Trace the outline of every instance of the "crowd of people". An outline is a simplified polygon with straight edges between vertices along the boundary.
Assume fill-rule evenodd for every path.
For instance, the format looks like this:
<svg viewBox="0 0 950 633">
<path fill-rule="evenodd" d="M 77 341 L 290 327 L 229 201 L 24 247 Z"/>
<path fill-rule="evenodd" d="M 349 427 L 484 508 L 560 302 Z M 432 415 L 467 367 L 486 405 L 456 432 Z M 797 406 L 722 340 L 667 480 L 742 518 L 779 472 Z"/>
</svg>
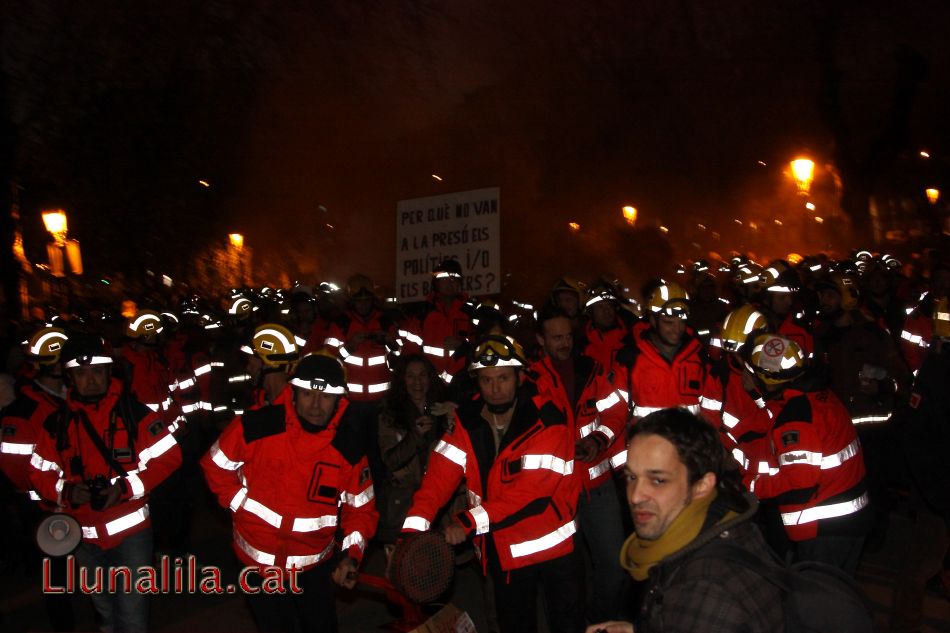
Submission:
<svg viewBox="0 0 950 633">
<path fill-rule="evenodd" d="M 925 586 L 934 576 L 950 582 L 943 562 L 948 551 L 950 386 L 950 264 L 934 253 L 922 274 L 910 278 L 896 258 L 862 251 L 840 261 L 818 256 L 761 265 L 740 256 L 715 268 L 700 260 L 647 283 L 634 298 L 615 280 L 558 279 L 538 307 L 509 298 L 504 306 L 466 296 L 459 262 L 445 259 L 433 272 L 432 292 L 425 302 L 401 307 L 381 300 L 370 278 L 355 274 L 340 294 L 299 284 L 288 290 L 235 288 L 219 303 L 191 295 L 172 307 L 143 299 L 114 314 L 105 309 L 45 314 L 6 341 L 9 394 L 1 400 L 4 500 L 28 531 L 45 513 L 64 512 L 80 523 L 83 538 L 74 555 L 80 567 L 144 566 L 159 552 L 187 556 L 198 489 L 203 485 L 233 517 L 233 550 L 257 587 L 273 581 L 272 569 L 294 570 L 301 593 L 251 594 L 247 600 L 259 631 L 337 631 L 334 585 L 353 588 L 367 548 L 378 544 L 389 555 L 416 532 L 439 531 L 458 554 L 459 564 L 476 564 L 485 575 L 486 619 L 501 633 L 537 631 L 539 596 L 549 631 L 775 631 L 783 629 L 781 594 L 730 557 L 728 544 L 766 559 L 824 562 L 854 577 L 863 551 L 881 547 L 892 512 L 907 512 L 915 526 L 895 589 L 892 631 L 919 630 Z M 145 631 L 149 625 L 147 596 L 122 590 L 93 595 L 100 626 L 107 631 Z M 54 631 L 75 626 L 64 596 L 45 596 Z M 67 573 L 61 558 L 51 566 L 57 580 Z"/>
</svg>

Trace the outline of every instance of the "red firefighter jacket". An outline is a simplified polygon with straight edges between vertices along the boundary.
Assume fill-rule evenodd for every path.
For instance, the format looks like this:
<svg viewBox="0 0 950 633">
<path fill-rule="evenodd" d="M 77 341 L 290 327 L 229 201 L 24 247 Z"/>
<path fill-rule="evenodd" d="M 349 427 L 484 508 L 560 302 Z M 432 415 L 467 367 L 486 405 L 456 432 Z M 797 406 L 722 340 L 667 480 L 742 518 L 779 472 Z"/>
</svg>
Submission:
<svg viewBox="0 0 950 633">
<path fill-rule="evenodd" d="M 583 354 L 592 358 L 602 366 L 608 368 L 613 364 L 617 351 L 623 347 L 630 332 L 629 328 L 623 320 L 617 317 L 617 327 L 606 331 L 601 331 L 590 322 L 586 323 L 585 330 L 586 345 L 584 347 Z"/>
<path fill-rule="evenodd" d="M 38 435 L 34 454 L 31 459 L 31 481 L 41 497 L 62 507 L 81 524 L 84 539 L 104 549 L 115 547 L 127 537 L 140 532 L 150 526 L 147 498 L 151 491 L 181 465 L 182 458 L 179 446 L 161 419 L 128 393 L 124 393 L 122 383 L 113 378 L 104 397 L 98 403 L 86 403 L 75 400 L 71 392 L 63 414 L 47 418 L 43 432 Z M 89 503 L 76 507 L 68 506 L 63 496 L 65 485 L 90 480 L 101 475 L 113 483 L 120 480 L 124 490 L 119 503 L 102 511 L 93 510 Z M 112 459 L 120 465 L 127 475 L 122 476 L 111 467 L 98 449 L 81 421 L 82 416 L 86 417 L 94 430 L 101 438 Z"/>
<path fill-rule="evenodd" d="M 628 412 L 626 402 L 612 381 L 614 376 L 588 356 L 580 356 L 575 359 L 575 387 L 583 389 L 575 398 L 569 398 L 564 385 L 548 356 L 532 364 L 531 371 L 536 374 L 539 391 L 553 394 L 555 403 L 568 414 L 569 426 L 574 430 L 574 442 L 593 434 L 597 438 L 602 448 L 593 461 L 586 463 L 575 460 L 574 471 L 578 486 L 590 491 L 610 480 L 612 472 L 621 469 L 625 462 L 625 435 Z"/>
<path fill-rule="evenodd" d="M 728 356 L 724 356 L 711 367 L 707 376 L 701 403 L 701 413 L 720 433 L 720 439 L 739 464 L 744 475 L 768 470 L 777 465 L 769 460 L 772 453 L 768 438 L 772 426 L 771 415 L 762 396 L 757 393 L 751 394 L 744 388 L 742 380 L 743 369 L 730 362 Z"/>
<path fill-rule="evenodd" d="M 305 430 L 295 412 L 292 387 L 288 386 L 277 398 L 273 405 L 250 411 L 232 421 L 200 462 L 209 485 L 221 505 L 233 512 L 233 547 L 239 558 L 249 565 L 307 569 L 329 561 L 336 548 L 334 537 L 339 524 L 344 535 L 341 547 L 354 560 L 361 560 L 367 542 L 374 535 L 378 519 L 367 457 L 353 425 L 347 425 L 348 402 L 341 396 L 336 414 L 325 428 L 313 433 Z"/>
<path fill-rule="evenodd" d="M 348 390 L 348 398 L 353 401 L 378 401 L 386 394 L 390 386 L 390 371 L 388 361 L 389 350 L 383 337 L 389 336 L 395 339 L 396 333 L 395 327 L 391 323 L 387 323 L 382 312 L 375 309 L 365 320 L 353 311 L 348 311 L 343 319 L 331 325 L 325 344 L 338 355 L 345 365 Z M 352 351 L 347 350 L 346 343 L 353 336 L 362 333 L 372 336 L 365 339 Z"/>
<path fill-rule="evenodd" d="M 628 396 L 633 418 L 641 418 L 659 409 L 682 406 L 699 415 L 701 397 L 706 374 L 706 362 L 701 343 L 693 335 L 688 327 L 680 348 L 671 362 L 662 356 L 649 338 L 650 326 L 645 323 L 637 323 L 633 330 L 635 345 L 628 345 L 618 355 L 618 359 L 612 368 L 616 374 L 615 381 L 624 396 Z"/>
<path fill-rule="evenodd" d="M 128 364 L 130 368 L 130 376 L 129 387 L 132 394 L 141 402 L 153 411 L 161 413 L 168 410 L 172 402 L 169 391 L 172 383 L 170 371 L 166 362 L 155 350 L 146 348 L 140 351 L 133 349 L 131 345 L 125 345 L 121 350 L 121 356 Z"/>
<path fill-rule="evenodd" d="M 803 322 L 790 313 L 785 318 L 776 330 L 776 333 L 793 341 L 798 344 L 807 358 L 813 357 L 814 351 L 814 336 L 810 328 Z"/>
<path fill-rule="evenodd" d="M 849 414 L 837 397 L 827 389 L 805 392 L 787 387 L 779 397 L 766 401 L 774 419 L 770 439 L 777 467 L 760 475 L 753 481 L 752 492 L 761 499 L 772 499 L 778 503 L 787 534 L 792 541 L 806 540 L 825 533 L 858 535 L 864 532 L 869 509 L 862 450 Z"/>
<path fill-rule="evenodd" d="M 484 403 L 478 395 L 457 410 L 454 428 L 445 434 L 432 453 L 421 487 L 416 493 L 403 527 L 404 532 L 427 531 L 438 512 L 449 500 L 463 479 L 469 490 L 469 509 L 456 515 L 456 519 L 476 537 L 476 543 L 483 552 L 484 537 L 491 538 L 503 570 L 517 569 L 560 557 L 573 551 L 577 489 L 573 476 L 573 440 L 566 413 L 555 404 L 550 394 L 539 393 L 533 384 L 525 383 L 520 390 L 510 424 L 502 439 L 496 457 L 494 432 L 480 414 Z"/>
<path fill-rule="evenodd" d="M 421 314 L 407 322 L 404 330 L 398 331 L 405 344 L 403 353 L 423 353 L 431 360 L 444 380 L 448 383 L 454 375 L 465 367 L 464 355 L 455 356 L 452 351 L 446 348 L 445 339 L 453 335 L 468 339 L 473 335 L 473 329 L 467 295 L 463 293 L 457 296 L 449 305 L 445 305 L 442 299 L 433 294 L 428 299 Z"/>
<path fill-rule="evenodd" d="M 45 432 L 43 426 L 47 418 L 65 406 L 65 400 L 52 394 L 36 383 L 27 383 L 18 390 L 17 398 L 3 412 L 0 440 L 0 469 L 21 492 L 29 492 L 32 499 L 39 501 L 40 497 L 35 492 L 30 481 L 31 461 L 38 436 Z"/>
</svg>

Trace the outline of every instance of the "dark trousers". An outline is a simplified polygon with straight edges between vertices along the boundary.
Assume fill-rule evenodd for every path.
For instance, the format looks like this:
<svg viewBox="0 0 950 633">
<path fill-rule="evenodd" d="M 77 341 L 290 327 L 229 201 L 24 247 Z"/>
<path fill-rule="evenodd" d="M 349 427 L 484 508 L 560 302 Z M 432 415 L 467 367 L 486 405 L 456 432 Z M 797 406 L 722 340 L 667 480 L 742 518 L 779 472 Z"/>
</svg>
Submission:
<svg viewBox="0 0 950 633">
<path fill-rule="evenodd" d="M 838 567 L 854 578 L 856 573 L 865 538 L 861 536 L 820 536 L 795 543 L 795 561 L 816 561 L 826 563 Z"/>
<path fill-rule="evenodd" d="M 493 543 L 487 547 L 489 551 L 488 570 L 493 580 L 495 603 L 500 633 L 538 633 L 537 600 L 540 589 L 543 593 L 548 628 L 551 633 L 575 633 L 582 629 L 583 607 L 580 595 L 580 565 L 576 550 L 570 554 L 548 561 L 509 571 L 502 571 Z"/>
<path fill-rule="evenodd" d="M 588 493 L 583 490 L 580 494 L 577 516 L 579 527 L 579 541 L 583 541 L 590 558 L 591 573 L 588 577 L 586 619 L 589 624 L 619 619 L 624 589 L 628 575 L 620 565 L 619 556 L 626 537 L 623 512 L 616 484 L 613 480 L 609 480 Z"/>
<path fill-rule="evenodd" d="M 327 563 L 303 572 L 298 572 L 296 585 L 303 591 L 299 593 L 292 593 L 286 578 L 284 584 L 285 593 L 266 594 L 262 592 L 248 595 L 247 601 L 259 631 L 270 633 L 294 633 L 298 620 L 302 633 L 337 633 L 338 627 L 334 595 L 335 589 L 331 576 L 333 565 Z M 261 587 L 262 578 L 257 572 L 251 572 L 247 577 L 248 584 L 252 587 Z"/>
</svg>

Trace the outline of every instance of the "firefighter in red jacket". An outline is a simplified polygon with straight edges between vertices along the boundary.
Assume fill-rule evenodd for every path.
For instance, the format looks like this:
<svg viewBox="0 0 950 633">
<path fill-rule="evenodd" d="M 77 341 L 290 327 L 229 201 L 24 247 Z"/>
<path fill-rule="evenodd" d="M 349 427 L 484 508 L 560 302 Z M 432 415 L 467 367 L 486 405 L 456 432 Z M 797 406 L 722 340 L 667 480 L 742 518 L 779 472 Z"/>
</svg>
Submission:
<svg viewBox="0 0 950 633">
<path fill-rule="evenodd" d="M 629 339 L 630 327 L 626 319 L 630 313 L 625 311 L 621 312 L 620 307 L 624 300 L 616 283 L 612 283 L 605 280 L 600 280 L 588 288 L 585 309 L 590 318 L 584 329 L 585 340 L 579 345 L 585 355 L 589 356 L 605 367 L 610 367 L 614 361 L 616 354 Z"/>
<path fill-rule="evenodd" d="M 705 352 L 701 344 L 687 325 L 689 297 L 684 288 L 676 282 L 664 282 L 653 290 L 648 299 L 648 322 L 635 325 L 633 329 L 633 340 L 617 353 L 617 359 L 612 369 L 616 372 L 615 383 L 626 398 L 633 418 L 638 419 L 662 408 L 682 406 L 697 414 L 700 410 L 700 400 L 706 375 L 706 363 Z"/>
<path fill-rule="evenodd" d="M 341 318 L 330 325 L 326 345 L 339 355 L 347 370 L 348 396 L 351 401 L 374 402 L 383 398 L 389 390 L 390 384 L 389 354 L 397 349 L 395 326 L 377 306 L 378 299 L 373 289 L 372 281 L 364 275 L 355 275 L 349 279 L 347 285 L 350 307 Z"/>
<path fill-rule="evenodd" d="M 403 532 L 426 531 L 463 479 L 468 488 L 471 506 L 455 516 L 455 522 L 444 529 L 447 542 L 454 545 L 474 536 L 484 567 L 493 579 L 497 614 L 501 632 L 537 631 L 536 608 L 538 590 L 544 587 L 550 631 L 573 632 L 580 628 L 581 609 L 574 549 L 576 485 L 573 479 L 573 440 L 566 413 L 556 405 L 551 394 L 539 392 L 536 384 L 526 380 L 526 363 L 519 345 L 507 337 L 488 336 L 478 345 L 470 370 L 475 373 L 480 394 L 457 409 L 455 423 L 432 452 L 422 485 L 415 495 L 403 527 Z"/>
<path fill-rule="evenodd" d="M 181 465 L 181 454 L 178 444 L 161 419 L 125 390 L 121 382 L 111 377 L 112 358 L 107 356 L 102 339 L 89 335 L 75 335 L 68 340 L 61 354 L 70 387 L 66 410 L 46 420 L 31 459 L 31 481 L 42 498 L 61 507 L 82 525 L 83 540 L 76 552 L 77 561 L 91 579 L 95 569 L 121 565 L 137 570 L 152 563 L 152 533 L 147 500 L 149 493 Z M 104 591 L 92 594 L 92 599 L 105 630 L 140 632 L 148 628 L 147 593 L 127 592 L 120 585 L 114 593 Z"/>
<path fill-rule="evenodd" d="M 304 631 L 337 631 L 332 581 L 349 588 L 355 584 L 354 575 L 368 541 L 375 532 L 378 517 L 368 463 L 356 425 L 349 423 L 344 371 L 338 360 L 324 355 L 310 355 L 300 361 L 287 388 L 268 406 L 251 411 L 233 420 L 201 461 L 209 485 L 221 505 L 233 511 L 233 548 L 243 564 L 259 568 L 250 580 L 252 586 L 271 575 L 274 569 L 293 570 L 303 594 L 251 594 L 248 601 L 260 631 L 293 630 L 297 615 Z M 336 556 L 338 546 L 334 538 L 338 527 L 342 529 L 341 557 Z M 283 575 L 285 588 L 291 579 Z"/>
<path fill-rule="evenodd" d="M 799 311 L 801 307 L 798 303 L 798 296 L 801 286 L 801 281 L 797 271 L 784 260 L 774 260 L 760 274 L 759 308 L 769 321 L 771 331 L 796 342 L 803 351 L 807 359 L 814 355 L 814 337 L 812 328 Z"/>
<path fill-rule="evenodd" d="M 768 322 L 765 316 L 749 303 L 734 310 L 727 315 L 717 336 L 712 339 L 710 345 L 722 349 L 722 354 L 709 368 L 701 400 L 701 413 L 718 430 L 724 445 L 731 453 L 744 473 L 759 471 L 762 462 L 767 473 L 771 453 L 767 439 L 771 424 L 764 398 L 755 388 L 752 378 L 746 371 L 741 352 L 757 335 L 768 331 Z"/>
<path fill-rule="evenodd" d="M 571 320 L 567 312 L 557 307 L 546 306 L 539 312 L 537 340 L 545 355 L 530 366 L 540 391 L 553 393 L 558 404 L 568 415 L 570 428 L 574 429 L 576 486 L 581 489 L 578 505 L 578 527 L 591 559 L 590 594 L 585 615 L 588 622 L 600 622 L 620 617 L 625 574 L 616 557 L 626 537 L 619 489 L 613 476 L 615 470 L 623 467 L 624 442 L 628 412 L 626 404 L 611 381 L 612 375 L 590 357 L 574 353 Z"/>
<path fill-rule="evenodd" d="M 128 341 L 120 350 L 122 361 L 127 365 L 129 390 L 135 397 L 153 411 L 158 413 L 171 422 L 178 416 L 168 414 L 172 401 L 170 390 L 172 383 L 171 374 L 168 363 L 160 351 L 159 336 L 164 329 L 160 314 L 151 310 L 141 310 L 128 320 L 125 332 Z"/>
<path fill-rule="evenodd" d="M 424 353 L 435 366 L 446 383 L 450 383 L 453 376 L 465 367 L 465 357 L 462 349 L 471 338 L 473 332 L 472 315 L 475 309 L 468 301 L 468 295 L 463 291 L 464 281 L 460 264 L 456 260 L 448 259 L 441 262 L 433 272 L 432 286 L 433 290 L 428 299 L 422 306 L 422 312 L 407 322 L 405 329 L 398 331 L 405 345 L 405 353 Z"/>
<path fill-rule="evenodd" d="M 805 369 L 804 353 L 795 342 L 777 335 L 763 334 L 756 338 L 751 349 L 750 368 L 767 399 L 767 405 L 774 421 L 769 435 L 777 467 L 755 476 L 749 488 L 761 499 L 773 499 L 778 505 L 788 538 L 795 543 L 796 559 L 801 560 L 816 560 L 836 565 L 854 576 L 865 537 L 872 520 L 869 506 L 862 449 L 847 409 L 830 390 L 809 384 L 813 379 Z"/>
<path fill-rule="evenodd" d="M 60 358 L 62 347 L 68 339 L 65 331 L 59 328 L 47 326 L 37 331 L 25 344 L 25 355 L 34 371 L 32 380 L 18 385 L 16 399 L 2 411 L 2 433 L 0 437 L 0 469 L 11 481 L 19 493 L 15 498 L 13 507 L 18 519 L 17 523 L 32 531 L 42 514 L 57 509 L 55 504 L 41 499 L 34 490 L 30 479 L 31 461 L 38 435 L 45 433 L 43 426 L 45 420 L 65 405 L 66 391 Z M 43 601 L 52 631 L 71 631 L 75 627 L 70 595 L 43 592 Z M 62 557 L 50 557 L 50 583 L 56 587 L 64 586 L 68 575 L 66 558 Z M 33 542 L 33 535 L 29 534 L 29 541 Z"/>
</svg>

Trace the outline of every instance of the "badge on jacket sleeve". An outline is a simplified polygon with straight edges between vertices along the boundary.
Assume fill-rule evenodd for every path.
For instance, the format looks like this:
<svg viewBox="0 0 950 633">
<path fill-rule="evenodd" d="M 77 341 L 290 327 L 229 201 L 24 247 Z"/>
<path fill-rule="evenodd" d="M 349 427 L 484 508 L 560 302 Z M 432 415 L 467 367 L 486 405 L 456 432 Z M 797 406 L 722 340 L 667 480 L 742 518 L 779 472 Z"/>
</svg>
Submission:
<svg viewBox="0 0 950 633">
<path fill-rule="evenodd" d="M 149 433 L 154 437 L 158 437 L 165 428 L 164 423 L 160 420 L 155 420 L 148 428 Z"/>
<path fill-rule="evenodd" d="M 787 447 L 793 445 L 799 444 L 799 431 L 787 431 L 781 435 L 781 439 L 783 447 Z"/>
</svg>

